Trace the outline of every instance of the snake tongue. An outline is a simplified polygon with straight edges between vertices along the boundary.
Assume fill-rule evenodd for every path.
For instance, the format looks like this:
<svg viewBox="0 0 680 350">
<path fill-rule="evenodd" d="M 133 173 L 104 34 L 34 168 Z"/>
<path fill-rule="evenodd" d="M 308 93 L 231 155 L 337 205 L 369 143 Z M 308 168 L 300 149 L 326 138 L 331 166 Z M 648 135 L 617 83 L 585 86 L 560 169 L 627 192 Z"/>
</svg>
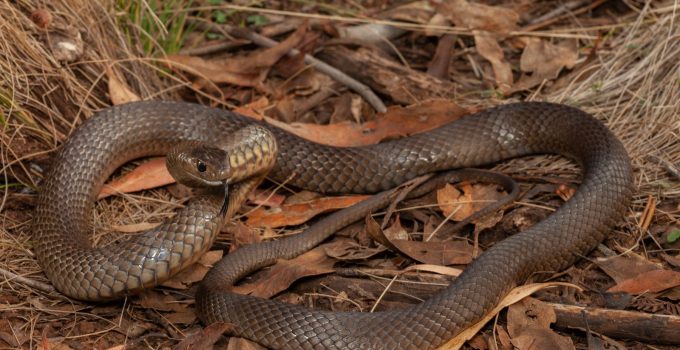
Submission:
<svg viewBox="0 0 680 350">
<path fill-rule="evenodd" d="M 228 209 L 229 199 L 229 183 L 228 181 L 224 181 L 224 198 L 222 206 L 220 211 L 220 215 L 223 216 L 225 215 Z"/>
</svg>

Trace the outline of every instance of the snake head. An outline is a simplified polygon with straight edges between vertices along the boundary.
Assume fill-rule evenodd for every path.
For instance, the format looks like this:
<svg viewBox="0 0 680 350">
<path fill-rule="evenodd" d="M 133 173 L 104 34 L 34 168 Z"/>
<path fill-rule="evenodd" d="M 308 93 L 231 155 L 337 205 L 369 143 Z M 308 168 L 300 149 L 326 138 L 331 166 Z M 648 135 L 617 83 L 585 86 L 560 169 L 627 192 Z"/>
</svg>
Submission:
<svg viewBox="0 0 680 350">
<path fill-rule="evenodd" d="M 225 150 L 200 141 L 188 141 L 180 144 L 173 148 L 168 155 L 166 162 L 170 174 L 179 182 L 191 187 L 220 187 L 225 185 L 231 175 L 231 166 L 229 161 L 228 152 Z"/>
</svg>

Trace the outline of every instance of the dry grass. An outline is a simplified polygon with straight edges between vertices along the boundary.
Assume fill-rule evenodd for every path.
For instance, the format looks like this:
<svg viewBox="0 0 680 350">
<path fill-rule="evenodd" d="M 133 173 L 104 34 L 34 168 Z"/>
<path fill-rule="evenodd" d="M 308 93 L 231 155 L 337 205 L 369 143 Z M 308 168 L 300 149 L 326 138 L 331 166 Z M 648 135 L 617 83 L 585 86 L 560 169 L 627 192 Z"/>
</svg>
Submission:
<svg viewBox="0 0 680 350">
<path fill-rule="evenodd" d="M 0 136 L 2 168 L 0 172 L 0 186 L 3 190 L 0 202 L 0 268 L 37 281 L 47 282 L 32 254 L 29 228 L 32 206 L 42 173 L 51 153 L 78 124 L 96 111 L 109 105 L 105 71 L 107 66 L 114 66 L 141 97 L 159 99 L 178 98 L 177 88 L 186 88 L 186 82 L 169 77 L 146 57 L 143 45 L 130 45 L 130 38 L 142 36 L 143 32 L 132 23 L 129 35 L 120 30 L 112 7 L 89 1 L 62 0 L 49 2 L 25 0 L 0 3 Z M 533 92 L 529 99 L 561 102 L 578 106 L 604 120 L 624 142 L 634 163 L 638 188 L 628 221 L 616 240 L 624 249 L 634 247 L 647 233 L 639 228 L 637 222 L 649 195 L 661 204 L 680 205 L 680 179 L 668 172 L 665 165 L 680 165 L 680 9 L 680 5 L 671 1 L 655 8 L 645 7 L 624 26 L 611 26 L 611 35 L 591 45 L 599 45 L 597 55 L 560 84 Z M 0 342 L 34 348 L 41 340 L 64 341 L 71 347 L 107 347 L 123 344 L 153 348 L 174 344 L 178 340 L 152 334 L 137 337 L 131 325 L 136 323 L 144 327 L 158 316 L 148 311 L 136 311 L 128 302 L 92 307 L 86 304 L 66 302 L 55 293 L 44 293 L 11 279 L 1 279 L 0 284 L 0 333 L 9 334 L 0 338 Z M 98 227 L 137 222 L 156 221 L 170 213 L 176 205 L 164 194 L 149 193 L 100 203 L 95 218 Z M 54 17 L 53 27 L 63 28 L 67 36 L 76 36 L 67 28 L 78 28 L 82 33 L 85 50 L 80 59 L 70 64 L 57 63 L 48 47 L 51 39 L 30 20 L 31 11 L 44 6 Z M 504 167 L 511 170 L 550 173 L 560 168 L 571 173 L 572 167 L 565 161 L 547 162 L 545 156 L 507 163 Z M 657 214 L 654 224 L 663 225 L 680 222 L 680 207 Z M 189 328 L 174 328 L 165 324 L 166 332 L 180 338 Z M 155 59 L 162 59 L 162 47 L 155 47 Z M 575 26 L 567 34 L 584 34 Z M 484 104 L 492 104 L 496 101 L 480 101 Z"/>
</svg>

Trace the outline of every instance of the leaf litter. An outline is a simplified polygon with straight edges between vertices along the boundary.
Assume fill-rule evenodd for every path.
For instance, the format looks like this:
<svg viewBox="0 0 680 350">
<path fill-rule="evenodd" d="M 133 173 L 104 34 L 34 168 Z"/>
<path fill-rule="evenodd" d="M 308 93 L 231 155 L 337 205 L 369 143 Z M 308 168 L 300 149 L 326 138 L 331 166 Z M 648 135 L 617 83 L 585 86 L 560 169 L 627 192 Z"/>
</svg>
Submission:
<svg viewBox="0 0 680 350">
<path fill-rule="evenodd" d="M 641 263 L 595 262 L 607 275 L 597 269 L 588 270 L 582 282 L 595 292 L 577 292 L 582 303 L 592 303 L 593 294 L 620 289 L 660 303 L 673 298 L 676 273 L 667 266 L 678 258 L 665 238 L 678 218 L 677 185 L 659 164 L 646 162 L 641 155 L 656 154 L 673 164 L 680 153 L 672 139 L 672 102 L 677 100 L 677 90 L 664 70 L 678 55 L 662 43 L 669 34 L 667 23 L 674 16 L 669 5 L 653 5 L 622 18 L 604 17 L 595 4 L 585 16 L 580 9 L 558 21 L 554 32 L 522 33 L 519 28 L 527 28 L 526 15 L 549 13 L 538 3 L 486 5 L 455 0 L 453 9 L 416 3 L 417 12 L 401 11 L 395 18 L 418 24 L 432 36 L 427 40 L 417 31 L 392 39 L 385 52 L 399 58 L 398 66 L 409 65 L 402 75 L 417 76 L 429 65 L 443 25 L 458 31 L 450 44 L 450 66 L 434 79 L 456 82 L 450 85 L 466 106 L 459 115 L 499 103 L 497 94 L 477 96 L 479 91 L 496 90 L 511 98 L 545 99 L 575 104 L 611 122 L 610 126 L 624 139 L 639 172 L 638 190 L 646 195 L 635 197 L 627 223 L 640 219 L 639 224 L 619 227 L 606 244 L 617 249 L 619 258 L 633 254 L 621 252 L 632 247 Z M 276 68 L 287 48 L 306 44 L 307 53 L 337 29 L 354 25 L 330 22 L 288 26 L 308 30 L 307 34 L 280 32 L 284 41 L 275 51 L 257 50 L 241 44 L 227 56 L 216 54 L 202 56 L 170 55 L 171 75 L 158 76 L 158 70 L 135 48 L 124 46 L 121 51 L 134 60 L 110 61 L 120 54 L 123 41 L 105 41 L 120 29 L 87 13 L 110 16 L 95 3 L 87 4 L 73 16 L 68 0 L 45 9 L 29 0 L 28 11 L 17 10 L 16 4 L 5 3 L 0 16 L 14 26 L 6 27 L 13 39 L 0 48 L 8 58 L 0 63 L 0 68 L 7 72 L 0 85 L 0 103 L 9 133 L 3 134 L 3 153 L 23 166 L 8 168 L 9 180 L 35 185 L 45 161 L 28 150 L 50 151 L 84 119 L 107 105 L 152 98 L 184 98 L 220 106 L 238 105 L 238 112 L 263 120 L 281 117 L 273 112 L 282 104 L 309 100 L 304 108 L 286 113 L 285 120 L 322 141 L 338 138 L 344 143 L 372 143 L 417 132 L 405 127 L 384 135 L 376 126 L 384 116 L 372 113 L 365 101 L 339 84 L 324 92 L 327 82 L 311 74 L 303 84 L 288 90 L 285 81 L 299 72 Z M 0 309 L 5 322 L 0 324 L 0 346 L 26 344 L 30 339 L 52 349 L 92 347 L 115 349 L 139 344 L 140 339 L 157 347 L 176 345 L 177 333 L 196 334 L 201 348 L 223 343 L 224 326 L 198 331 L 189 298 L 163 288 L 152 297 L 164 303 L 140 305 L 145 296 L 129 298 L 136 307 L 124 309 L 123 301 L 104 313 L 83 313 L 86 303 L 62 310 L 63 301 L 42 294 L 29 305 L 40 318 L 28 329 L 18 310 Z M 349 232 L 331 241 L 315 259 L 301 261 L 324 276 L 339 265 L 349 264 L 360 271 L 398 271 L 419 283 L 431 273 L 456 276 L 460 269 L 432 264 L 412 264 L 420 260 L 405 253 L 389 253 L 384 245 L 358 240 L 359 234 Z M 0 231 L 1 267 L 41 279 L 30 253 L 30 235 L 14 208 L 30 208 L 30 196 L 7 187 L 8 202 L 0 212 L 8 227 Z M 422 85 L 392 85 L 383 96 L 399 103 L 418 102 L 412 107 L 391 106 L 405 115 L 389 122 L 392 126 L 414 122 L 434 127 L 435 119 L 456 106 L 423 98 L 432 80 Z M 430 207 L 401 211 L 386 232 L 391 239 L 415 246 L 448 213 L 440 215 L 435 198 L 431 196 Z M 255 205 L 273 213 L 286 205 L 290 190 L 284 187 L 275 192 L 270 187 L 251 197 L 246 213 Z M 245 244 L 300 230 L 291 221 L 283 226 L 261 230 L 240 227 L 227 232 L 239 232 L 233 240 Z M 95 220 L 103 220 L 117 210 L 127 213 L 150 206 L 137 204 L 140 196 L 104 199 Z M 264 292 L 285 297 L 288 286 L 305 276 L 323 280 L 319 275 L 294 272 L 299 268 L 285 263 L 281 274 L 291 275 L 284 284 L 271 275 L 268 280 L 281 286 Z M 186 293 L 218 257 L 214 257 L 173 282 Z M 17 303 L 36 293 L 10 280 L 6 304 Z M 156 220 L 142 219 L 140 224 L 97 223 L 96 227 L 111 227 L 134 233 L 152 226 Z M 161 180 L 143 181 L 133 189 L 114 189 L 113 194 L 143 191 L 145 197 L 162 192 L 145 190 L 165 185 Z M 67 336 L 77 336 L 77 342 L 64 339 L 60 329 L 70 327 L 65 313 L 88 319 Z M 555 197 L 552 191 L 539 191 L 519 209 L 529 209 Z M 117 321 L 124 314 L 121 329 L 138 324 L 137 330 L 121 333 L 101 331 L 110 326 L 103 316 Z M 476 185 L 459 191 L 459 211 L 474 210 L 467 202 Z M 518 334 L 509 335 L 499 325 L 496 332 L 502 347 L 517 343 Z M 659 107 L 651 110 L 633 100 L 620 96 L 651 96 Z M 632 226 L 651 233 L 632 241 L 618 231 L 629 233 Z M 18 97 L 7 111 L 4 104 L 7 85 Z M 176 329 L 157 319 L 142 323 L 152 313 L 161 313 Z M 550 171 L 523 186 L 537 186 L 536 181 L 554 176 Z M 556 193 L 567 200 L 574 191 L 569 187 Z M 363 302 L 352 290 L 337 293 Z M 584 343 L 581 334 L 566 332 L 578 344 Z M 221 235 L 218 245 L 231 243 L 232 235 Z M 196 74 L 192 79 L 180 74 L 181 66 Z M 477 333 L 496 346 L 487 329 Z M 546 165 L 528 160 L 530 170 Z M 646 237 L 658 237 L 663 251 Z M 645 305 L 631 303 L 629 308 L 644 310 Z M 33 30 L 50 32 L 50 36 L 34 35 Z M 447 261 L 440 255 L 432 258 L 438 264 Z M 323 304 L 313 296 L 306 300 L 316 305 Z M 329 124 L 310 133 L 316 123 Z M 74 61 L 67 71 L 58 65 Z M 522 163 L 510 162 L 510 167 L 524 168 Z M 498 237 L 496 227 L 484 231 Z M 582 53 L 597 58 L 583 61 Z M 22 149 L 17 140 L 32 144 Z M 656 89 L 661 85 L 672 87 L 662 92 Z M 572 268 L 579 272 L 587 261 Z M 28 90 L 27 75 L 34 81 Z M 592 23 L 606 30 L 588 28 Z M 607 4 L 606 11 L 619 11 Z M 541 335 L 551 332 L 543 326 Z M 569 280 L 570 274 L 556 277 Z M 369 141 L 360 139 L 367 133 Z"/>
</svg>

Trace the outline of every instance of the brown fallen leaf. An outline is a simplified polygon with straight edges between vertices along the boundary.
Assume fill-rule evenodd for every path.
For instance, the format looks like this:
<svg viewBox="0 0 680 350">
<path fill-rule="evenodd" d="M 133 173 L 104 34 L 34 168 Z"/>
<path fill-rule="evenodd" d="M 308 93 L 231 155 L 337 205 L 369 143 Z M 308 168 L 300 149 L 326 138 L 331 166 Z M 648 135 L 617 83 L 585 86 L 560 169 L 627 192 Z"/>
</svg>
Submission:
<svg viewBox="0 0 680 350">
<path fill-rule="evenodd" d="M 503 309 L 517 302 L 541 289 L 559 286 L 567 286 L 581 290 L 581 288 L 572 284 L 557 282 L 549 282 L 545 283 L 535 283 L 522 286 L 515 288 L 492 310 L 485 315 L 480 321 L 464 330 L 455 336 L 446 343 L 438 348 L 438 350 L 458 350 L 470 339 L 476 335 L 482 327 L 499 313 Z"/>
<path fill-rule="evenodd" d="M 498 42 L 501 37 L 516 29 L 519 15 L 513 10 L 497 6 L 491 6 L 469 2 L 465 0 L 454 0 L 452 1 L 442 1 L 437 3 L 437 11 L 446 16 L 458 27 L 473 29 L 476 49 L 479 54 L 491 63 L 497 86 L 503 91 L 509 90 L 513 83 L 512 69 L 509 62 L 504 59 L 504 53 Z"/>
<path fill-rule="evenodd" d="M 405 233 L 401 227 L 398 218 L 392 226 L 384 230 L 380 229 L 380 225 L 370 216 L 366 217 L 366 230 L 376 241 L 386 246 L 392 250 L 400 253 L 422 263 L 440 265 L 469 264 L 472 260 L 473 246 L 465 241 L 452 241 L 432 242 L 414 241 L 403 239 L 398 239 L 395 237 L 402 237 Z"/>
<path fill-rule="evenodd" d="M 209 251 L 202 255 L 197 262 L 184 269 L 168 280 L 167 280 L 161 284 L 163 286 L 180 290 L 189 288 L 193 284 L 199 281 L 201 281 L 210 268 L 222 258 L 223 254 L 223 250 L 212 250 L 214 251 Z"/>
<path fill-rule="evenodd" d="M 416 133 L 430 130 L 460 118 L 470 112 L 447 100 L 430 100 L 417 105 L 407 107 L 395 106 L 389 107 L 387 112 L 374 120 L 360 125 L 352 122 L 344 122 L 327 125 L 321 125 L 301 123 L 295 123 L 289 124 L 274 120 L 266 117 L 267 122 L 271 124 L 308 140 L 327 145 L 343 147 L 370 145 L 377 143 L 385 139 L 401 136 L 406 136 Z"/>
<path fill-rule="evenodd" d="M 364 260 L 383 252 L 387 249 L 383 246 L 373 247 L 369 247 L 358 244 L 354 240 L 344 239 L 335 239 L 334 241 L 326 245 L 325 252 L 328 256 L 341 261 L 347 261 Z"/>
<path fill-rule="evenodd" d="M 233 288 L 234 292 L 242 294 L 249 294 L 263 298 L 269 298 L 287 289 L 295 281 L 303 277 L 325 274 L 333 272 L 334 260 L 327 256 L 325 252 L 326 245 L 321 245 L 291 260 L 280 260 L 273 266 L 270 269 L 264 277 L 253 283 L 241 285 Z"/>
<path fill-rule="evenodd" d="M 262 241 L 262 237 L 257 229 L 248 226 L 238 221 L 233 222 L 229 223 L 227 227 L 222 230 L 232 234 L 233 234 L 233 240 L 229 250 L 230 253 L 235 250 L 244 245 L 253 244 L 258 243 Z"/>
<path fill-rule="evenodd" d="M 194 323 L 197 319 L 197 315 L 193 309 L 187 309 L 180 312 L 174 312 L 163 315 L 163 316 L 169 323 L 174 324 L 182 324 L 186 325 Z"/>
<path fill-rule="evenodd" d="M 484 209 L 494 203 L 503 199 L 507 195 L 498 191 L 496 185 L 486 184 L 472 184 L 465 182 L 457 185 L 461 190 L 447 183 L 444 188 L 437 190 L 437 202 L 444 215 L 454 221 L 463 221 L 478 212 Z M 493 227 L 503 218 L 503 211 L 496 211 L 495 215 L 489 214 L 475 219 L 471 221 L 475 226 L 475 241 L 476 243 L 478 233 L 485 229 Z M 432 235 L 428 235 L 425 240 L 429 241 Z"/>
<path fill-rule="evenodd" d="M 556 45 L 551 43 L 546 40 L 537 38 L 525 38 L 526 47 L 525 47 L 520 60 L 520 69 L 525 73 L 529 73 L 522 76 L 512 90 L 514 92 L 529 89 L 542 83 L 546 80 L 552 80 L 556 79 L 563 68 L 569 69 L 573 68 L 578 58 L 578 42 L 575 40 L 566 40 Z"/>
<path fill-rule="evenodd" d="M 8 319 L 4 318 L 0 320 L 0 343 L 3 347 L 7 346 L 9 348 L 21 348 L 24 343 L 31 338 L 21 328 L 14 325 Z M 3 341 L 7 344 L 2 343 Z"/>
<path fill-rule="evenodd" d="M 153 290 L 147 290 L 142 293 L 139 296 L 134 302 L 136 304 L 142 307 L 142 308 L 151 309 L 158 311 L 171 312 L 179 312 L 183 311 L 187 308 L 176 301 L 178 300 L 170 295 L 166 295 Z"/>
<path fill-rule="evenodd" d="M 409 266 L 403 270 L 404 272 L 413 271 L 425 271 L 439 274 L 444 275 L 456 277 L 460 275 L 464 270 L 439 265 L 427 264 L 416 264 Z"/>
<path fill-rule="evenodd" d="M 173 350 L 207 349 L 208 350 L 213 348 L 213 346 L 220 338 L 224 333 L 229 331 L 233 328 L 231 324 L 218 322 L 211 324 L 197 332 L 188 336 L 179 343 L 173 347 Z"/>
<path fill-rule="evenodd" d="M 438 1 L 436 7 L 438 12 L 448 17 L 456 26 L 471 29 L 481 30 L 506 34 L 517 28 L 517 24 L 520 15 L 511 9 L 498 6 L 490 6 L 477 3 L 471 3 L 466 0 L 453 0 L 451 1 Z"/>
<path fill-rule="evenodd" d="M 176 182 L 167 170 L 164 157 L 160 158 L 153 158 L 148 161 L 143 163 L 132 171 L 103 186 L 97 199 L 105 198 L 116 193 L 126 193 L 149 189 L 169 184 Z"/>
<path fill-rule="evenodd" d="M 235 108 L 233 112 L 249 117 L 255 120 L 263 120 L 265 116 L 263 112 L 270 104 L 269 99 L 265 96 L 263 96 L 258 99 L 246 105 Z"/>
<path fill-rule="evenodd" d="M 494 73 L 496 86 L 502 91 L 509 91 L 513 84 L 513 77 L 511 65 L 504 57 L 504 53 L 495 36 L 487 32 L 480 31 L 476 31 L 474 36 L 476 49 L 479 54 L 491 63 Z"/>
<path fill-rule="evenodd" d="M 624 280 L 607 290 L 609 292 L 624 292 L 636 295 L 650 292 L 654 293 L 678 286 L 680 286 L 680 272 L 669 270 L 655 270 L 643 273 L 633 278 Z"/>
<path fill-rule="evenodd" d="M 454 185 L 447 184 L 442 188 L 436 191 L 438 205 L 443 215 L 455 221 L 461 221 L 465 219 L 489 205 L 489 203 L 497 201 L 503 198 L 503 194 L 496 190 L 497 185 L 481 184 L 471 184 L 466 182 L 459 185 L 460 191 Z"/>
<path fill-rule="evenodd" d="M 128 84 L 123 80 L 120 77 L 113 69 L 111 66 L 106 66 L 106 73 L 108 81 L 109 97 L 113 105 L 118 105 L 140 100 L 140 97 L 132 91 Z"/>
<path fill-rule="evenodd" d="M 546 304 L 534 298 L 527 297 L 509 307 L 507 316 L 508 322 L 508 330 L 513 345 L 519 350 L 542 349 L 568 350 L 575 349 L 574 344 L 569 337 L 562 336 L 554 332 L 550 327 L 551 324 L 556 322 L 556 315 L 554 310 Z"/>
<path fill-rule="evenodd" d="M 468 264 L 472 261 L 473 255 L 473 246 L 466 241 L 448 241 L 432 242 L 396 240 L 392 242 L 400 252 L 419 262 L 427 264 L 448 265 L 457 265 Z"/>
<path fill-rule="evenodd" d="M 484 335 L 480 334 L 478 334 L 469 341 L 468 340 L 468 345 L 474 349 L 477 350 L 486 350 L 488 349 L 487 340 L 486 340 Z"/>
<path fill-rule="evenodd" d="M 248 195 L 248 200 L 253 203 L 257 205 L 262 205 L 272 207 L 281 206 L 287 198 L 282 195 L 275 193 L 270 190 L 261 190 L 257 189 Z"/>
<path fill-rule="evenodd" d="M 133 302 L 143 308 L 164 312 L 163 317 L 173 324 L 192 324 L 196 319 L 196 315 L 193 308 L 190 308 L 178 301 L 174 296 L 162 294 L 153 290 L 148 290 L 139 295 L 141 297 Z"/>
<path fill-rule="evenodd" d="M 228 83 L 241 86 L 254 87 L 261 85 L 273 65 L 293 48 L 301 42 L 305 35 L 307 26 L 305 25 L 299 27 L 297 31 L 292 34 L 284 41 L 273 47 L 265 49 L 244 57 L 232 57 L 225 59 L 206 60 L 199 57 L 180 55 L 169 55 L 168 59 L 174 67 L 185 70 L 202 78 L 207 79 L 215 83 Z"/>
<path fill-rule="evenodd" d="M 449 79 L 449 70 L 452 54 L 453 56 L 453 47 L 455 46 L 456 36 L 451 34 L 447 34 L 440 37 L 434 57 L 432 59 L 428 64 L 428 68 L 427 73 L 440 79 Z"/>
<path fill-rule="evenodd" d="M 272 228 L 302 224 L 317 215 L 332 210 L 346 208 L 364 200 L 371 196 L 361 195 L 351 196 L 325 197 L 303 203 L 291 204 L 285 204 L 280 207 L 276 208 L 267 209 L 263 207 L 259 207 L 248 214 L 247 225 L 255 227 L 268 227 Z"/>
<path fill-rule="evenodd" d="M 628 280 L 648 272 L 663 269 L 660 265 L 656 264 L 633 252 L 628 252 L 625 254 L 604 258 L 598 258 L 594 261 L 603 271 L 618 283 Z"/>
<path fill-rule="evenodd" d="M 261 346 L 258 344 L 247 339 L 238 337 L 231 337 L 227 346 L 226 350 L 266 350 L 266 348 Z"/>
</svg>

